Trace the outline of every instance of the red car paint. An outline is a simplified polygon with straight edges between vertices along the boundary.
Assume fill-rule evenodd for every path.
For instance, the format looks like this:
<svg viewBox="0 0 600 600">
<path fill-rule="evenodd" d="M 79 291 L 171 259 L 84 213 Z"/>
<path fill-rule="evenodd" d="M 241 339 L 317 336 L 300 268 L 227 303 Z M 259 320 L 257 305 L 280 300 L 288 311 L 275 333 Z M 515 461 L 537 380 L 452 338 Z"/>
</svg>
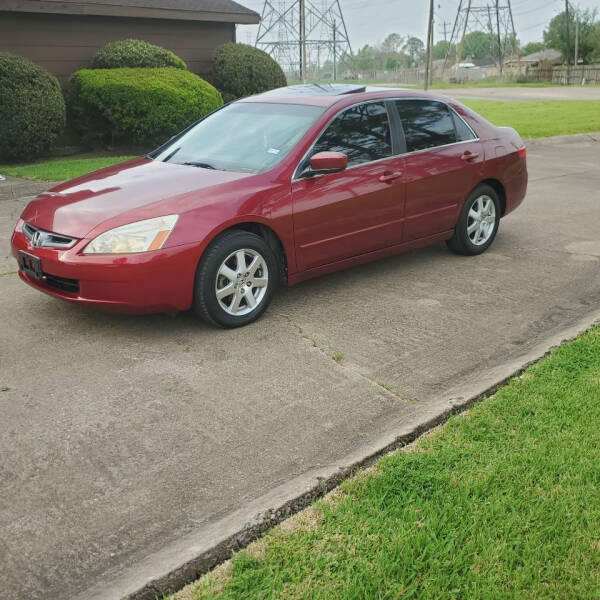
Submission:
<svg viewBox="0 0 600 600">
<path fill-rule="evenodd" d="M 193 301 L 195 270 L 205 248 L 220 232 L 240 224 L 259 223 L 271 229 L 280 240 L 285 253 L 289 286 L 308 278 L 449 238 L 468 193 L 482 181 L 492 181 L 502 195 L 503 216 L 516 208 L 526 195 L 527 173 L 523 144 L 515 130 L 494 126 L 458 102 L 445 97 L 408 90 L 368 91 L 334 96 L 270 92 L 241 101 L 320 105 L 326 109 L 289 155 L 274 169 L 256 175 L 203 169 L 139 158 L 63 183 L 40 195 L 25 208 L 12 236 L 12 251 L 16 257 L 20 249 L 41 258 L 44 274 L 79 281 L 79 292 L 70 293 L 19 273 L 22 279 L 33 287 L 64 300 L 121 312 L 154 312 L 189 309 Z M 316 178 L 294 179 L 295 170 L 322 130 L 337 113 L 350 106 L 365 101 L 394 98 L 422 98 L 440 100 L 452 107 L 471 127 L 480 139 L 392 157 Z M 84 247 L 100 233 L 121 225 L 168 214 L 178 214 L 180 219 L 162 249 L 138 254 L 108 255 L 83 255 Z M 54 233 L 79 238 L 71 249 L 33 248 L 22 230 L 24 222 Z"/>
</svg>

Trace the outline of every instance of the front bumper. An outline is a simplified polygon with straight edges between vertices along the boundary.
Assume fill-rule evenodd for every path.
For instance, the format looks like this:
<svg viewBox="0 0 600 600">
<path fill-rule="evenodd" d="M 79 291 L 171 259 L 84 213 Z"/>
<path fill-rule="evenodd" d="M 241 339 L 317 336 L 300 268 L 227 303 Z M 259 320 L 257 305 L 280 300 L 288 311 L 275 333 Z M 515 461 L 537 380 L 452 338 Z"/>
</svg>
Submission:
<svg viewBox="0 0 600 600">
<path fill-rule="evenodd" d="M 19 271 L 20 278 L 33 287 L 52 296 L 71 302 L 113 312 L 132 313 L 148 313 L 187 310 L 192 306 L 195 274 L 201 251 L 200 244 L 180 246 L 142 253 L 123 255 L 84 255 L 80 252 L 90 240 L 81 240 L 72 248 L 65 250 L 44 247 L 34 248 L 22 231 L 22 223 L 19 221 L 11 239 L 12 253 L 17 258 L 20 249 L 41 259 L 43 277 L 39 281 Z"/>
</svg>

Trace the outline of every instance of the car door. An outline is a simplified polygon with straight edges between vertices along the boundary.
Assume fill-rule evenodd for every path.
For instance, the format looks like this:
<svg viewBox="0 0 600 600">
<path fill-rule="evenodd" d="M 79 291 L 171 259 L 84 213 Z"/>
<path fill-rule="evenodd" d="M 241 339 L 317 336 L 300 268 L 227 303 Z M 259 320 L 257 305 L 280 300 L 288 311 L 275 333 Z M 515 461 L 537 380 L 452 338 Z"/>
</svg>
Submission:
<svg viewBox="0 0 600 600">
<path fill-rule="evenodd" d="M 296 253 L 299 270 L 306 270 L 399 243 L 403 236 L 404 188 L 402 177 L 402 160 L 399 156 L 398 138 L 392 126 L 386 101 L 372 101 L 353 106 L 342 111 L 330 123 L 317 140 L 297 170 L 292 186 Z M 308 168 L 311 155 L 322 151 L 344 152 L 348 157 L 348 167 L 342 172 L 313 176 L 303 176 L 303 170 Z"/>
<path fill-rule="evenodd" d="M 400 118 L 406 149 L 404 172 L 406 185 L 405 240 L 410 241 L 452 230 L 456 224 L 462 205 L 470 191 L 481 181 L 483 170 L 483 150 L 475 134 L 456 112 L 441 101 L 415 99 L 400 99 L 394 103 Z"/>
</svg>

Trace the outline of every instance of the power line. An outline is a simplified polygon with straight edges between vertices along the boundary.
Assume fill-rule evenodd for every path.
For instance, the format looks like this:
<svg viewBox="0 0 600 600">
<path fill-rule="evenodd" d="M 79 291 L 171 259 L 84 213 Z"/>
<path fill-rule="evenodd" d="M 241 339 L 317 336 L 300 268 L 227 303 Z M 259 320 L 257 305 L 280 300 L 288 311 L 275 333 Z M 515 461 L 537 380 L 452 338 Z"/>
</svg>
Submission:
<svg viewBox="0 0 600 600">
<path fill-rule="evenodd" d="M 514 13 L 514 16 L 521 16 L 535 12 L 552 5 L 555 4 L 561 0 L 550 0 L 548 3 L 548 1 L 534 8 L 529 9 L 525 11 Z"/>
</svg>

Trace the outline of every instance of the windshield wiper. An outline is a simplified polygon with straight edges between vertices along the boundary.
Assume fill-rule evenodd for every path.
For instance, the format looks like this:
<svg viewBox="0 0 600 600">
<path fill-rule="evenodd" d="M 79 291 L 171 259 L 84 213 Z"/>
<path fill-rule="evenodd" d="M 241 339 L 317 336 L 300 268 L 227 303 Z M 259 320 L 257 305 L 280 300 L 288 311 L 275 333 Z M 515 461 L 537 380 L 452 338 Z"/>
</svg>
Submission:
<svg viewBox="0 0 600 600">
<path fill-rule="evenodd" d="M 180 164 L 182 164 L 188 166 L 192 166 L 207 169 L 216 170 L 216 167 L 208 163 L 202 162 L 187 161 Z"/>
</svg>

